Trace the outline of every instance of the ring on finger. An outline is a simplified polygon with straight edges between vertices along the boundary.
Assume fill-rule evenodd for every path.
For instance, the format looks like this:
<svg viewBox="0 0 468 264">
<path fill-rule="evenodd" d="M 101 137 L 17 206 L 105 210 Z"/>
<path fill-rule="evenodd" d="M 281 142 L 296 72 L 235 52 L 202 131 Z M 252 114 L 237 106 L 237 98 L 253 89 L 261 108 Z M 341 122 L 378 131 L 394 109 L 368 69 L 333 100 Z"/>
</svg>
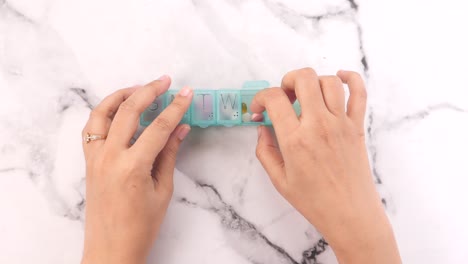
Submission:
<svg viewBox="0 0 468 264">
<path fill-rule="evenodd" d="M 83 139 L 86 143 L 90 143 L 91 141 L 100 140 L 105 140 L 107 137 L 107 135 L 96 134 L 86 133 L 86 134 Z"/>
</svg>

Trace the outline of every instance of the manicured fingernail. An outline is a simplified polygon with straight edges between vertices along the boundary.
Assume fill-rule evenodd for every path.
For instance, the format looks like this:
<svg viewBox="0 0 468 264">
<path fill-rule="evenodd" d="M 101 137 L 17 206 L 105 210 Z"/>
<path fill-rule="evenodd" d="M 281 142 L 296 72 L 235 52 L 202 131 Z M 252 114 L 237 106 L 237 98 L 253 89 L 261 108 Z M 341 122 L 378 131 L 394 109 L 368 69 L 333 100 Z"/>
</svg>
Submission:
<svg viewBox="0 0 468 264">
<path fill-rule="evenodd" d="M 260 138 L 262 133 L 262 126 L 258 126 L 257 128 L 258 134 L 258 138 Z"/>
<path fill-rule="evenodd" d="M 253 113 L 251 117 L 251 120 L 257 122 L 257 121 L 261 121 L 263 119 L 263 115 L 262 114 L 254 113 Z"/>
<path fill-rule="evenodd" d="M 158 80 L 163 81 L 169 79 L 169 76 L 167 75 L 162 75 L 162 76 L 158 78 Z"/>
<path fill-rule="evenodd" d="M 182 88 L 179 92 L 180 95 L 184 97 L 186 97 L 192 92 L 192 88 L 188 87 L 190 86 L 186 86 Z"/>
<path fill-rule="evenodd" d="M 186 125 L 184 126 L 182 126 L 177 133 L 177 137 L 182 141 L 187 136 L 191 129 L 190 126 Z"/>
</svg>

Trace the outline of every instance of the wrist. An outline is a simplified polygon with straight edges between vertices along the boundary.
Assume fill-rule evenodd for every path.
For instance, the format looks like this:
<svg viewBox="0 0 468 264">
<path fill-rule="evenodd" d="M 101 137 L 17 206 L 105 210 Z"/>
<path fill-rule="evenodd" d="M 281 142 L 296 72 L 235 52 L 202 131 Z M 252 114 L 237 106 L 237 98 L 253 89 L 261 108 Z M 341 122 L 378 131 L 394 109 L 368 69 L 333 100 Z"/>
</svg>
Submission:
<svg viewBox="0 0 468 264">
<path fill-rule="evenodd" d="M 80 263 L 81 264 L 144 264 L 145 262 L 146 261 L 130 260 L 114 259 L 112 260 L 110 259 L 94 258 L 83 257 Z"/>
<path fill-rule="evenodd" d="M 335 253 L 336 256 L 339 263 L 353 264 L 354 263 L 364 264 L 368 263 L 393 264 L 399 264 L 401 261 L 396 242 L 391 228 L 384 227 L 382 230 L 372 235 L 358 237 L 354 240 L 351 239 L 349 244 L 345 245 L 334 245 L 330 244 Z"/>
<path fill-rule="evenodd" d="M 398 249 L 392 228 L 390 223 L 384 212 L 381 213 L 367 219 L 359 218 L 354 224 L 346 223 L 342 223 L 341 228 L 339 226 L 332 235 L 324 235 L 334 252 L 339 262 L 348 264 L 357 263 L 361 264 L 372 263 L 390 264 L 401 263 Z"/>
<path fill-rule="evenodd" d="M 89 250 L 85 250 L 82 257 L 81 264 L 145 264 L 146 260 L 142 258 L 138 257 L 129 256 L 126 254 L 122 254 L 122 250 L 116 250 L 113 252 L 102 250 L 93 250 L 91 253 Z"/>
</svg>

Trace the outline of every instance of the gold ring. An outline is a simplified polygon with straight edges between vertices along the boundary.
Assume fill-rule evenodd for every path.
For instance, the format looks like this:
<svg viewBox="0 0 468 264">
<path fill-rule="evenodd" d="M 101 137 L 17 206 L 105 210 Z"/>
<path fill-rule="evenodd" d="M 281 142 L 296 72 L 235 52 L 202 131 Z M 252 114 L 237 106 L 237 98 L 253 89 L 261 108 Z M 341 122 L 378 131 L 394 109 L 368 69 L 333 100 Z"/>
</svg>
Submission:
<svg viewBox="0 0 468 264">
<path fill-rule="evenodd" d="M 92 141 L 99 140 L 103 140 L 107 138 L 107 136 L 105 135 L 101 135 L 86 133 L 86 136 L 82 139 L 87 143 L 88 143 Z"/>
</svg>

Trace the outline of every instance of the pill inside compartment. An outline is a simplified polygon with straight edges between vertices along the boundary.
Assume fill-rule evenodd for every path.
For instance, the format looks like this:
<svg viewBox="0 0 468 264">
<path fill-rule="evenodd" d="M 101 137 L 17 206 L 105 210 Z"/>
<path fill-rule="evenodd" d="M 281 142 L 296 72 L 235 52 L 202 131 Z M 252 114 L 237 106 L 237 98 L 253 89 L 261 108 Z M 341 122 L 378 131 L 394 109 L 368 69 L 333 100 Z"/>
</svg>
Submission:
<svg viewBox="0 0 468 264">
<path fill-rule="evenodd" d="M 230 126 L 236 125 L 241 123 L 241 98 L 239 90 L 217 90 L 217 123 L 221 125 Z"/>
<path fill-rule="evenodd" d="M 255 95 L 261 89 L 257 89 L 253 90 L 249 89 L 250 90 L 240 90 L 241 98 L 241 119 L 243 124 L 250 125 L 268 124 L 269 119 L 268 118 L 266 114 L 267 113 L 263 113 L 263 116 L 259 117 L 255 120 L 252 120 L 252 114 L 253 114 L 250 108 L 250 106 Z"/>
</svg>

